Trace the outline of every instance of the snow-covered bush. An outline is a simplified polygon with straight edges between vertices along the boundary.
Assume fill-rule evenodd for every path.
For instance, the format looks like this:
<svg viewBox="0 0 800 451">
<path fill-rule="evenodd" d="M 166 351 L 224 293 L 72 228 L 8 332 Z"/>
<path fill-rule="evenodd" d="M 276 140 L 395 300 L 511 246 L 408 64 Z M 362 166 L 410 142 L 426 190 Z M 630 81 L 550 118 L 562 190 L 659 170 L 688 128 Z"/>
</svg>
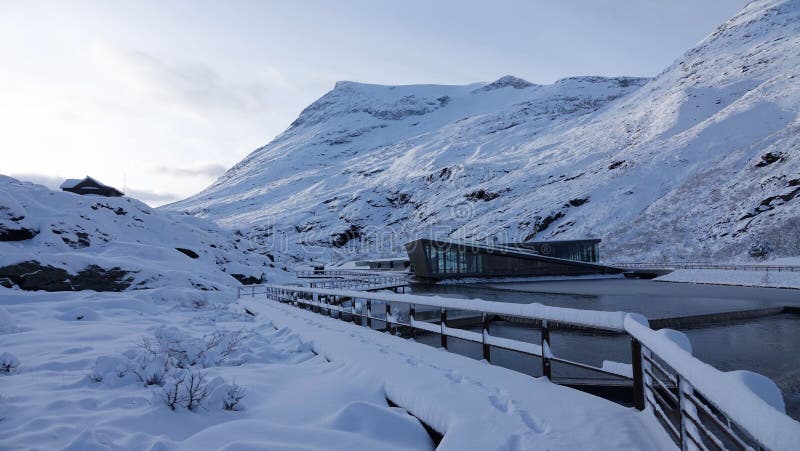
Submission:
<svg viewBox="0 0 800 451">
<path fill-rule="evenodd" d="M 223 403 L 223 409 L 227 411 L 235 411 L 241 409 L 241 402 L 246 394 L 245 390 L 234 381 L 231 385 L 227 387 L 225 400 L 224 398 Z"/>
<path fill-rule="evenodd" d="M 21 363 L 12 353 L 5 352 L 0 355 L 0 374 L 4 374 L 7 375 L 12 374 L 19 370 Z"/>
<path fill-rule="evenodd" d="M 217 330 L 201 338 L 196 338 L 188 335 L 174 327 L 162 327 L 155 331 L 153 337 L 145 337 L 137 348 L 129 351 L 128 356 L 132 364 L 132 370 L 138 375 L 143 382 L 150 381 L 145 385 L 163 385 L 163 377 L 169 373 L 172 368 L 185 369 L 197 366 L 204 368 L 223 365 L 228 362 L 234 353 L 238 350 L 241 332 L 235 331 Z"/>
</svg>

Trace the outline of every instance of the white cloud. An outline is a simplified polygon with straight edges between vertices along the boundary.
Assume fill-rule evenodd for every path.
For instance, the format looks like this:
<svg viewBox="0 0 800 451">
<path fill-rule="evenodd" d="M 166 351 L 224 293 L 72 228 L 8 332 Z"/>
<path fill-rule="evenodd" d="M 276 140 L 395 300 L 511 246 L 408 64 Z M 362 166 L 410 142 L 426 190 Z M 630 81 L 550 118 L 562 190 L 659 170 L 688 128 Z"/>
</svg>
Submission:
<svg viewBox="0 0 800 451">
<path fill-rule="evenodd" d="M 249 114 L 267 112 L 269 87 L 261 82 L 245 83 L 227 81 L 216 71 L 209 66 L 196 62 L 188 62 L 166 61 L 146 52 L 116 48 L 99 42 L 93 46 L 93 54 L 95 62 L 102 70 L 109 71 L 112 77 L 137 93 L 160 105 L 196 119 L 204 119 L 210 114 L 218 113 Z M 285 78 L 277 69 L 269 67 L 261 74 L 269 83 L 280 85 L 285 83 Z"/>
<path fill-rule="evenodd" d="M 182 177 L 196 177 L 201 176 L 211 178 L 217 177 L 226 171 L 226 167 L 220 164 L 214 163 L 204 164 L 196 165 L 192 167 L 184 168 L 161 166 L 156 167 L 156 172 L 173 176 Z"/>
</svg>

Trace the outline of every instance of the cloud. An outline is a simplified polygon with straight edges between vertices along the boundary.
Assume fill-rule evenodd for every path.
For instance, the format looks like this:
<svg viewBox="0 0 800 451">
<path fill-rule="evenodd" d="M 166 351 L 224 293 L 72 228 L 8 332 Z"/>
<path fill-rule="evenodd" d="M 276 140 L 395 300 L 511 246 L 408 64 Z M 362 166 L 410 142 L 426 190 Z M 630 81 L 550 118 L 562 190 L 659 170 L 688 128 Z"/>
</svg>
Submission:
<svg viewBox="0 0 800 451">
<path fill-rule="evenodd" d="M 196 177 L 200 176 L 212 178 L 216 177 L 225 172 L 227 168 L 220 164 L 211 163 L 207 164 L 196 165 L 189 168 L 182 168 L 163 166 L 156 167 L 156 172 L 173 176 L 182 177 Z"/>
<path fill-rule="evenodd" d="M 152 206 L 156 206 L 180 200 L 182 197 L 173 193 L 166 193 L 134 188 L 126 188 L 126 195 L 135 198 Z"/>
<path fill-rule="evenodd" d="M 174 108 L 190 116 L 203 117 L 210 111 L 223 111 L 240 113 L 264 112 L 267 102 L 267 86 L 260 84 L 241 84 L 228 82 L 212 68 L 204 64 L 184 62 L 168 62 L 145 52 L 115 48 L 104 44 L 97 44 L 94 49 L 96 59 L 102 67 L 111 71 L 114 78 L 162 105 Z M 269 74 L 271 81 L 281 80 L 282 76 L 273 69 Z"/>
</svg>

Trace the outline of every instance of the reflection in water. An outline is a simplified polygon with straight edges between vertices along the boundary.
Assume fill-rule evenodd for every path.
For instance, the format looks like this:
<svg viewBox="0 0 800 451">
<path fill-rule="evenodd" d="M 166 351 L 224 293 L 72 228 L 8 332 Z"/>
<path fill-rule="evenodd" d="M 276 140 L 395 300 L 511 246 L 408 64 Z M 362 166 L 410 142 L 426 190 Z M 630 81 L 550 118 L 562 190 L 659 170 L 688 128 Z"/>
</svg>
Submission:
<svg viewBox="0 0 800 451">
<path fill-rule="evenodd" d="M 611 311 L 618 310 L 641 313 L 650 318 L 659 318 L 761 308 L 782 305 L 800 305 L 800 292 L 792 290 L 760 289 L 665 283 L 647 281 L 613 280 L 547 282 L 514 284 L 474 285 L 414 285 L 411 292 L 415 294 L 432 294 L 460 298 L 476 298 L 500 302 L 529 303 L 535 302 L 554 306 Z M 749 320 L 683 329 L 692 342 L 694 356 L 724 371 L 746 369 L 760 373 L 773 379 L 783 392 L 789 414 L 800 420 L 800 315 L 782 314 Z M 582 332 L 556 330 L 551 333 L 551 344 L 556 355 L 599 366 L 604 359 L 630 363 L 629 338 L 623 335 L 592 335 Z M 530 374 L 541 375 L 541 359 L 499 349 L 492 349 L 493 363 Z M 536 329 L 520 327 L 504 322 L 494 322 L 491 333 L 500 336 L 535 342 L 539 342 L 539 333 Z M 451 350 L 476 358 L 481 358 L 480 345 L 451 339 Z M 554 364 L 554 377 L 603 377 L 575 368 Z M 419 341 L 437 343 L 438 337 L 424 336 Z"/>
</svg>

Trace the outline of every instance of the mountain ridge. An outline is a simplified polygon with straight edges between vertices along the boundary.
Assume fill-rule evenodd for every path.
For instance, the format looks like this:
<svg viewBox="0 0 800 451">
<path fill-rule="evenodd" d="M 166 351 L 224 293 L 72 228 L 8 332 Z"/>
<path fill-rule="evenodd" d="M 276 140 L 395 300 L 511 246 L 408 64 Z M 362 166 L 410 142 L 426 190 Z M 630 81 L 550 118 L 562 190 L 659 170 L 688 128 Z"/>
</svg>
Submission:
<svg viewBox="0 0 800 451">
<path fill-rule="evenodd" d="M 212 219 L 226 227 L 243 228 L 299 258 L 340 259 L 369 255 L 382 256 L 401 253 L 404 240 L 431 235 L 480 240 L 508 240 L 601 237 L 605 251 L 619 259 L 698 260 L 743 260 L 797 255 L 798 209 L 794 182 L 798 171 L 798 66 L 800 62 L 800 1 L 754 1 L 654 78 L 624 77 L 569 77 L 548 85 L 536 85 L 509 75 L 492 82 L 457 86 L 417 85 L 387 86 L 342 82 L 303 111 L 291 126 L 269 144 L 254 151 L 201 193 L 165 207 Z"/>
</svg>

